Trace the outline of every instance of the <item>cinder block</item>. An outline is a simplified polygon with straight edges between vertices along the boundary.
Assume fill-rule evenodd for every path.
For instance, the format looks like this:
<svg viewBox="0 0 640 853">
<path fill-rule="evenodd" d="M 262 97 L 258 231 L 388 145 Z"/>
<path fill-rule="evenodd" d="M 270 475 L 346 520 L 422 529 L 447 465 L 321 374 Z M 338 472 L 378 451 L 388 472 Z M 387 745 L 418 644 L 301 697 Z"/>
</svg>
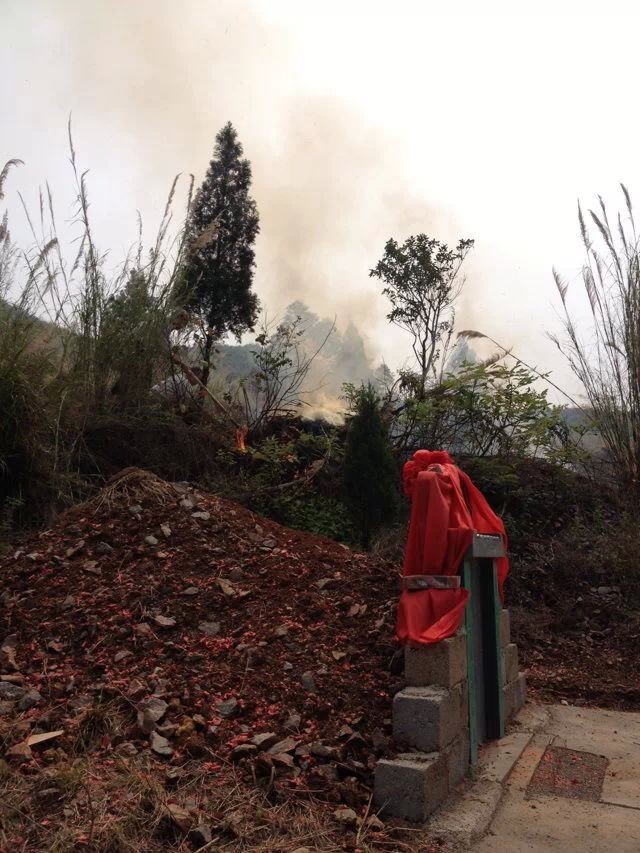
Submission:
<svg viewBox="0 0 640 853">
<path fill-rule="evenodd" d="M 445 752 L 445 758 L 447 765 L 449 790 L 453 789 L 467 774 L 470 766 L 470 749 L 469 732 L 466 727 L 454 740 L 447 748 Z"/>
<path fill-rule="evenodd" d="M 383 814 L 415 822 L 424 822 L 446 797 L 448 792 L 448 782 L 446 761 L 443 755 L 439 753 L 427 754 L 412 753 L 400 755 L 397 759 L 391 760 L 381 759 L 375 767 L 374 804 Z"/>
<path fill-rule="evenodd" d="M 463 631 L 454 636 L 433 644 L 420 646 L 406 646 L 405 651 L 405 676 L 407 685 L 419 687 L 433 686 L 449 688 L 466 678 L 466 637 Z"/>
<path fill-rule="evenodd" d="M 518 650 L 516 644 L 510 643 L 503 648 L 501 653 L 502 681 L 503 685 L 507 684 L 515 680 L 518 676 L 519 671 L 518 664 Z"/>
<path fill-rule="evenodd" d="M 517 678 L 505 685 L 503 689 L 505 715 L 508 720 L 515 715 L 525 703 L 526 697 L 526 679 L 524 674 L 520 673 Z"/>
<path fill-rule="evenodd" d="M 450 743 L 466 725 L 466 718 L 464 712 L 465 682 L 448 689 L 428 687 L 408 687 L 396 694 L 393 704 L 393 736 L 396 741 L 427 753 L 440 750 Z"/>
<path fill-rule="evenodd" d="M 501 648 L 505 648 L 510 642 L 510 618 L 509 611 L 502 608 L 500 616 L 500 638 Z"/>
</svg>

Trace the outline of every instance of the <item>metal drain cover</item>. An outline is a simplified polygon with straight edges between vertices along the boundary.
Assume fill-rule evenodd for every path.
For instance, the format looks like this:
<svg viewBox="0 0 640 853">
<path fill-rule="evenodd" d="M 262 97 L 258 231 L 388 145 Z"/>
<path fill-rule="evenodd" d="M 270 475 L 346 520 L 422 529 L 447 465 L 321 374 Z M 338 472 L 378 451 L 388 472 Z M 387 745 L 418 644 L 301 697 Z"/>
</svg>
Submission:
<svg viewBox="0 0 640 853">
<path fill-rule="evenodd" d="M 550 796 L 570 798 L 596 802 L 600 800 L 605 775 L 609 762 L 606 757 L 587 752 L 573 750 L 561 747 L 548 746 L 536 768 L 527 789 L 527 797 Z"/>
</svg>

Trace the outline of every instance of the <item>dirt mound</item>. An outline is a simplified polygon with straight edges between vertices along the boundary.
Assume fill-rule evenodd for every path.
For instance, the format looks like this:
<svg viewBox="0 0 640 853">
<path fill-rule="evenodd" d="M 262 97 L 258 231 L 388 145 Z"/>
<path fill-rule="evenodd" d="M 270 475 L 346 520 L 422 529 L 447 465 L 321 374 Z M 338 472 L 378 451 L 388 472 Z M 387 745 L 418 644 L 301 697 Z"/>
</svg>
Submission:
<svg viewBox="0 0 640 853">
<path fill-rule="evenodd" d="M 146 750 L 154 760 L 176 766 L 195 758 L 220 766 L 233 763 L 252 776 L 338 802 L 362 803 L 368 796 L 374 762 L 388 744 L 393 620 L 397 588 L 397 567 L 361 556 L 336 543 L 282 527 L 229 502 L 182 485 L 170 485 L 137 469 L 126 469 L 93 500 L 64 514 L 54 527 L 28 540 L 21 549 L 0 559 L 0 679 L 13 684 L 0 699 L 5 715 L 23 712 L 3 747 L 7 758 L 39 764 L 41 755 L 18 749 L 28 736 L 56 730 L 58 749 L 81 739 L 107 758 Z M 99 715 L 106 702 L 111 711 Z"/>
</svg>

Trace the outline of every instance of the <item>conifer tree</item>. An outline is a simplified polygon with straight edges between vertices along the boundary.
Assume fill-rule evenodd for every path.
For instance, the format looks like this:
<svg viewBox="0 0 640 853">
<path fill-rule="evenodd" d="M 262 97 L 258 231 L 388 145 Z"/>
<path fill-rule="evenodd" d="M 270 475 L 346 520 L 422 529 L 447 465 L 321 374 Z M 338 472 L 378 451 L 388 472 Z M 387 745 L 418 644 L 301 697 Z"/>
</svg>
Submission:
<svg viewBox="0 0 640 853">
<path fill-rule="evenodd" d="M 346 502 L 350 510 L 354 526 L 359 535 L 362 547 L 366 550 L 370 548 L 372 537 L 381 527 L 394 521 L 397 514 L 398 500 L 397 483 L 398 473 L 385 426 L 380 415 L 379 400 L 371 384 L 360 388 L 356 393 L 353 405 L 354 413 L 350 419 L 345 450 L 344 467 L 344 490 Z"/>
<path fill-rule="evenodd" d="M 238 338 L 245 331 L 253 329 L 259 306 L 258 299 L 252 289 L 255 260 L 253 245 L 259 230 L 259 218 L 255 202 L 250 195 L 251 165 L 243 156 L 243 148 L 230 121 L 217 133 L 214 154 L 203 182 L 194 199 L 189 221 L 189 250 L 181 281 L 189 308 L 201 319 L 205 330 L 201 344 L 204 367 L 202 381 L 206 383 L 209 375 L 214 344 L 230 332 Z"/>
</svg>

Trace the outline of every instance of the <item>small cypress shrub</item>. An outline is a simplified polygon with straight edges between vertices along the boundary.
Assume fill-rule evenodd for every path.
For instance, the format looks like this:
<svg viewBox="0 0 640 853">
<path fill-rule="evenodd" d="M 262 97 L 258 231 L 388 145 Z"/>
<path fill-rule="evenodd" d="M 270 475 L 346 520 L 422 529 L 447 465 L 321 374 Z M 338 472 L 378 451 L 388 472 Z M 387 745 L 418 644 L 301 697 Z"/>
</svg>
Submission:
<svg viewBox="0 0 640 853">
<path fill-rule="evenodd" d="M 381 528 L 392 523 L 396 519 L 398 507 L 398 472 L 385 425 L 381 417 L 379 400 L 373 388 L 370 384 L 356 391 L 353 401 L 353 414 L 349 421 L 344 460 L 344 489 L 345 501 L 350 511 L 353 525 L 362 546 L 367 551 L 370 547 L 373 535 Z"/>
</svg>

